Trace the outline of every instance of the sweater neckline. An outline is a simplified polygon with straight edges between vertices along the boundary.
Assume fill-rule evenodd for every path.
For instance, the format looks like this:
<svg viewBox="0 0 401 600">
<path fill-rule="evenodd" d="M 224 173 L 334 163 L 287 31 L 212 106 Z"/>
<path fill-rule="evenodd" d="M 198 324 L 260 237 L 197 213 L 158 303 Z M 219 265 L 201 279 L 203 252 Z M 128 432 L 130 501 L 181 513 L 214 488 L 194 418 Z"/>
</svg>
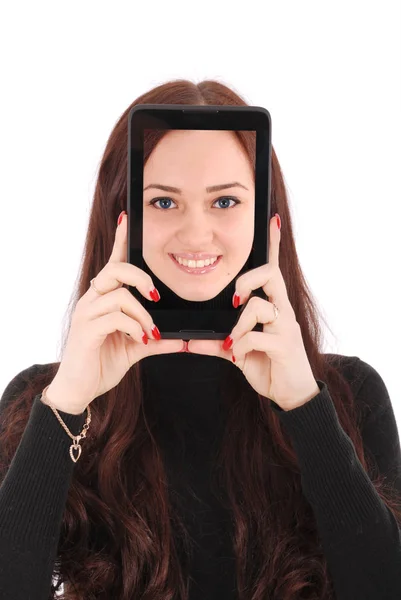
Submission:
<svg viewBox="0 0 401 600">
<path fill-rule="evenodd" d="M 171 388 L 178 388 L 192 386 L 197 383 L 206 382 L 212 383 L 220 381 L 228 369 L 236 367 L 223 358 L 208 355 L 180 352 L 182 353 L 176 353 L 150 356 L 143 359 L 140 364 L 143 376 L 156 387 Z"/>
</svg>

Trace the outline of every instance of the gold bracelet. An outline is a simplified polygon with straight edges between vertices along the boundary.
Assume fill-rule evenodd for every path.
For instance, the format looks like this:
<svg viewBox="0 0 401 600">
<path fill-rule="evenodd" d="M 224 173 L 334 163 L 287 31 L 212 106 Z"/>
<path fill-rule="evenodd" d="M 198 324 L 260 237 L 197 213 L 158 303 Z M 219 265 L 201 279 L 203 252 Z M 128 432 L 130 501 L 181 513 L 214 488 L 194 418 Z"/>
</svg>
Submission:
<svg viewBox="0 0 401 600">
<path fill-rule="evenodd" d="M 81 439 L 85 438 L 88 429 L 91 421 L 91 413 L 89 405 L 87 406 L 88 415 L 82 431 L 78 436 L 73 436 L 65 424 L 62 420 L 56 409 L 49 400 L 46 395 L 47 390 L 50 384 L 42 391 L 42 401 L 45 397 L 46 403 L 52 410 L 56 416 L 62 426 L 68 435 L 73 439 L 73 443 L 70 447 L 69 451 L 72 460 L 76 463 L 79 458 L 81 454 L 82 449 L 79 443 Z M 73 452 L 74 450 L 78 450 L 78 454 L 76 458 L 74 457 Z"/>
</svg>

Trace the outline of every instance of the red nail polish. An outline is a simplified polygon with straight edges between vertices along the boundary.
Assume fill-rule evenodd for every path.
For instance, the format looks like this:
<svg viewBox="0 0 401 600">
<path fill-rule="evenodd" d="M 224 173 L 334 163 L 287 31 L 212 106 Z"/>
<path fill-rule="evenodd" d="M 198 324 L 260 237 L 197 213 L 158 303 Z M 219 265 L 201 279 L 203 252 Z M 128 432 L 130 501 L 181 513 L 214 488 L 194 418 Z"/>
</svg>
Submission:
<svg viewBox="0 0 401 600">
<path fill-rule="evenodd" d="M 149 344 L 148 343 L 148 337 L 145 331 L 142 337 L 142 340 L 145 345 Z"/>
<path fill-rule="evenodd" d="M 278 229 L 280 230 L 281 228 L 281 221 L 280 217 L 278 213 L 275 213 L 277 224 Z"/>
<path fill-rule="evenodd" d="M 153 301 L 158 302 L 160 299 L 160 295 L 156 288 L 154 288 L 151 292 L 150 290 L 150 295 Z"/>
<path fill-rule="evenodd" d="M 126 214 L 126 212 L 124 211 L 122 211 L 119 216 L 118 219 L 117 225 L 119 226 L 123 218 L 124 214 Z"/>
<path fill-rule="evenodd" d="M 232 355 L 232 360 L 235 364 L 236 361 L 235 357 L 236 356 Z"/>
<path fill-rule="evenodd" d="M 233 342 L 233 340 L 230 335 L 224 340 L 224 342 L 222 348 L 223 350 L 227 350 L 232 346 Z"/>
<path fill-rule="evenodd" d="M 233 296 L 233 300 L 232 300 L 234 308 L 237 308 L 239 306 L 240 300 L 240 296 L 235 292 Z"/>
<path fill-rule="evenodd" d="M 152 333 L 156 340 L 160 340 L 161 339 L 161 335 L 159 330 L 157 326 L 154 326 L 152 329 Z"/>
</svg>

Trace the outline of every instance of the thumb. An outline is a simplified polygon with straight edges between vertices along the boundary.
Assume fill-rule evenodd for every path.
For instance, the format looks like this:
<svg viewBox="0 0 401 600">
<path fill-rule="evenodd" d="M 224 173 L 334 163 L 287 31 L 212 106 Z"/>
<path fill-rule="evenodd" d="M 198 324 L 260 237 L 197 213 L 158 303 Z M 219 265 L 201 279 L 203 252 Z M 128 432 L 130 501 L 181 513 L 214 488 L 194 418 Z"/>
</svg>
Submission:
<svg viewBox="0 0 401 600">
<path fill-rule="evenodd" d="M 144 345 L 139 343 L 130 343 L 128 346 L 127 351 L 129 362 L 131 366 L 146 357 L 164 354 L 169 354 L 182 352 L 185 346 L 185 342 L 183 340 L 173 339 L 155 340 L 149 339 L 148 344 Z"/>
<path fill-rule="evenodd" d="M 159 340 L 150 340 L 145 350 L 147 356 L 158 355 L 158 354 L 177 353 L 183 351 L 185 344 L 182 339 L 163 339 Z"/>
</svg>

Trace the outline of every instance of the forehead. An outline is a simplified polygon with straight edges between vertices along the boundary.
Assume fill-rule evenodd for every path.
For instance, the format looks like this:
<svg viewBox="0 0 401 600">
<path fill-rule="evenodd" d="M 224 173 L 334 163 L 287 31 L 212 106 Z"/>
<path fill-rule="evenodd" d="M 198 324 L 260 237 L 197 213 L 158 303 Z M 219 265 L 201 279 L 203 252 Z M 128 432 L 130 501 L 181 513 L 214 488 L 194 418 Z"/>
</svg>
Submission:
<svg viewBox="0 0 401 600">
<path fill-rule="evenodd" d="M 168 174 L 171 179 L 170 183 L 174 186 L 173 179 L 177 185 L 177 176 L 181 181 L 185 178 L 208 178 L 204 185 L 208 185 L 236 179 L 241 175 L 249 181 L 253 180 L 253 171 L 246 153 L 233 131 L 185 130 L 174 130 L 167 133 L 156 146 L 150 155 L 144 169 L 144 176 L 146 183 L 152 183 L 155 176 L 159 174 Z M 219 181 L 211 181 L 210 177 L 214 174 L 218 175 Z M 167 184 L 167 180 L 162 182 Z"/>
</svg>

